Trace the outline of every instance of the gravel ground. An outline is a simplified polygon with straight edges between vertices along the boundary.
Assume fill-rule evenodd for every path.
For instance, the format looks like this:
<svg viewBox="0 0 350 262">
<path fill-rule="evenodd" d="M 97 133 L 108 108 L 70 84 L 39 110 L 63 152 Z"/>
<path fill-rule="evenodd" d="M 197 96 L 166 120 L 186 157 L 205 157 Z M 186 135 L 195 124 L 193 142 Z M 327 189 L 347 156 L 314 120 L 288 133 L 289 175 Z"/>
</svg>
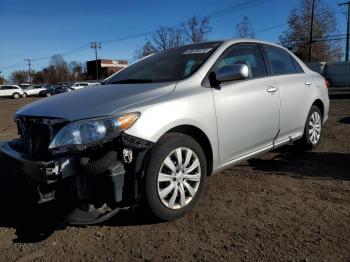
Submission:
<svg viewBox="0 0 350 262">
<path fill-rule="evenodd" d="M 279 260 L 324 261 L 350 261 L 350 97 L 343 96 L 332 99 L 330 117 L 323 131 L 323 139 L 317 150 L 303 153 L 297 152 L 293 145 L 289 145 L 209 177 L 205 192 L 195 211 L 180 220 L 166 223 L 155 223 L 147 218 L 129 211 L 122 212 L 101 226 L 76 227 L 60 227 L 60 220 L 49 205 L 43 210 L 25 204 L 26 195 L 21 183 L 0 165 L 0 205 L 2 209 L 0 217 L 0 261 L 89 261 L 93 260 L 110 261 L 271 261 Z M 0 99 L 0 141 L 16 137 L 16 130 L 11 116 L 20 106 L 38 98 L 27 98 L 18 100 Z"/>
</svg>

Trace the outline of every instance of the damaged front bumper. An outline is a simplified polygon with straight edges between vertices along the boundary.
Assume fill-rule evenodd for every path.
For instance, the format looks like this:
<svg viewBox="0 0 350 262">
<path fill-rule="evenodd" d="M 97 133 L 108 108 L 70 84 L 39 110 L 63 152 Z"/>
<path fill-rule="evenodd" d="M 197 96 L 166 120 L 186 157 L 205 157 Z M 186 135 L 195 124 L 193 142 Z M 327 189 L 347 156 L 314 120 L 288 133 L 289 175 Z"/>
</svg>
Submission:
<svg viewBox="0 0 350 262">
<path fill-rule="evenodd" d="M 16 173 L 25 175 L 35 187 L 38 197 L 38 204 L 45 203 L 52 200 L 63 198 L 70 204 L 74 203 L 78 208 L 71 213 L 70 224 L 92 224 L 99 223 L 107 219 L 113 215 L 121 208 L 129 207 L 135 205 L 140 196 L 141 182 L 143 176 L 145 160 L 152 145 L 151 143 L 135 138 L 122 135 L 113 145 L 101 145 L 99 149 L 95 151 L 83 152 L 77 154 L 53 156 L 50 160 L 44 161 L 39 161 L 26 156 L 21 150 L 18 145 L 18 140 L 7 142 L 0 142 L 0 153 L 4 162 L 10 170 L 15 170 Z"/>
<path fill-rule="evenodd" d="M 44 182 L 48 182 L 49 178 L 52 174 L 52 171 L 55 169 L 56 165 L 54 161 L 50 161 L 46 162 L 42 161 L 33 161 L 25 157 L 19 152 L 10 146 L 10 142 L 0 142 L 0 153 L 2 153 L 6 164 L 9 168 L 13 170 L 14 168 L 25 175 L 33 179 Z"/>
</svg>

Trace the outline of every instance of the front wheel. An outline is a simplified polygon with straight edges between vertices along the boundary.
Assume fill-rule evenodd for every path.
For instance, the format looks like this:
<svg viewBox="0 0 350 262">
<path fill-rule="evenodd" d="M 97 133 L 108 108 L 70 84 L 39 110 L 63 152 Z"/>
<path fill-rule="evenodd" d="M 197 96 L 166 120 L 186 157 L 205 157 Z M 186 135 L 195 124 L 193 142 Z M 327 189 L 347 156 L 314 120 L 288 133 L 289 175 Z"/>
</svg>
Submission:
<svg viewBox="0 0 350 262">
<path fill-rule="evenodd" d="M 205 155 L 200 145 L 192 137 L 182 134 L 173 133 L 171 134 L 166 134 L 156 145 L 152 151 L 146 177 L 145 186 L 145 193 L 146 203 L 153 215 L 159 219 L 166 221 L 176 219 L 190 212 L 200 197 L 207 175 L 207 165 Z"/>
<path fill-rule="evenodd" d="M 317 147 L 320 142 L 321 137 L 322 125 L 322 115 L 320 109 L 316 106 L 312 106 L 309 112 L 307 120 L 304 129 L 304 134 L 302 138 L 298 141 L 297 140 L 297 145 L 301 147 L 301 148 L 305 150 L 309 150 L 314 148 Z"/>
<path fill-rule="evenodd" d="M 19 93 L 15 93 L 11 96 L 15 99 L 19 99 L 21 97 Z"/>
</svg>

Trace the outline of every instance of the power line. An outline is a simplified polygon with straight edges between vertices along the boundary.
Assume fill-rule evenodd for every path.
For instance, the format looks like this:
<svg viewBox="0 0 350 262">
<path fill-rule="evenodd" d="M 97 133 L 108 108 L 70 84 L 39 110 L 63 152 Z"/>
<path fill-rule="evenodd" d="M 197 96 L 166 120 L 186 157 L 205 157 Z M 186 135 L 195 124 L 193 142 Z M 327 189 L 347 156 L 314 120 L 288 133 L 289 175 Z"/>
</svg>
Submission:
<svg viewBox="0 0 350 262">
<path fill-rule="evenodd" d="M 280 24 L 273 26 L 261 29 L 257 31 L 255 31 L 249 34 L 250 35 L 258 34 L 259 33 L 268 31 L 284 26 L 288 24 L 286 23 L 282 23 L 284 24 Z"/>
<path fill-rule="evenodd" d="M 20 66 L 22 63 L 23 62 L 19 62 L 8 66 L 2 67 L 0 69 L 2 70 L 11 68 Z"/>
<path fill-rule="evenodd" d="M 249 0 L 236 5 L 232 6 L 213 12 L 207 14 L 200 17 L 201 18 L 215 19 L 226 15 L 246 9 L 255 6 L 271 1 L 272 0 Z M 157 30 L 152 30 L 146 32 L 123 37 L 105 40 L 99 41 L 104 44 L 106 43 L 117 42 L 131 39 L 149 35 L 155 32 Z M 181 25 L 181 23 L 176 24 L 168 27 L 175 27 Z"/>
<path fill-rule="evenodd" d="M 272 0 L 249 0 L 232 6 L 209 13 L 201 17 L 203 18 L 208 17 L 206 18 L 214 19 L 236 12 L 252 7 L 271 1 Z M 100 41 L 100 44 L 104 44 L 109 43 L 123 41 L 149 35 L 155 32 L 157 30 L 154 30 L 141 33 L 128 36 L 111 39 L 105 40 Z M 76 53 L 80 51 L 89 47 L 87 43 L 83 45 L 59 54 L 65 56 L 70 55 L 68 54 Z M 52 57 L 50 56 L 46 57 L 33 58 L 32 61 L 39 61 L 48 60 Z M 1 69 L 7 69 L 15 67 L 21 63 L 17 63 L 10 66 L 2 67 Z M 175 26 L 181 25 L 181 23 L 174 25 Z"/>
</svg>

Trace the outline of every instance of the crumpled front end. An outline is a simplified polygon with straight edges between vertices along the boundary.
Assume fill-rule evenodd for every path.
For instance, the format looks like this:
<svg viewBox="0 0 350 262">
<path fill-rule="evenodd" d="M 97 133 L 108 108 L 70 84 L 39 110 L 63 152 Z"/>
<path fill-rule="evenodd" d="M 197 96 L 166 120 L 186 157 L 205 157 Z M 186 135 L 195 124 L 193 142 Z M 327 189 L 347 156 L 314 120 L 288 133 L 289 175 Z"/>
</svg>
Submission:
<svg viewBox="0 0 350 262">
<path fill-rule="evenodd" d="M 59 130 L 69 123 L 65 119 L 17 116 L 16 121 L 20 138 L 12 141 L 0 144 L 0 150 L 7 166 L 17 172 L 26 175 L 34 189 L 39 204 L 48 202 L 53 200 L 64 201 L 73 208 L 68 218 L 68 222 L 72 224 L 92 224 L 101 222 L 111 217 L 121 209 L 135 205 L 140 196 L 140 187 L 143 176 L 145 161 L 153 144 L 147 141 L 132 137 L 122 132 L 117 136 L 91 147 L 72 150 L 67 152 L 56 152 L 49 149 L 49 145 Z"/>
</svg>

